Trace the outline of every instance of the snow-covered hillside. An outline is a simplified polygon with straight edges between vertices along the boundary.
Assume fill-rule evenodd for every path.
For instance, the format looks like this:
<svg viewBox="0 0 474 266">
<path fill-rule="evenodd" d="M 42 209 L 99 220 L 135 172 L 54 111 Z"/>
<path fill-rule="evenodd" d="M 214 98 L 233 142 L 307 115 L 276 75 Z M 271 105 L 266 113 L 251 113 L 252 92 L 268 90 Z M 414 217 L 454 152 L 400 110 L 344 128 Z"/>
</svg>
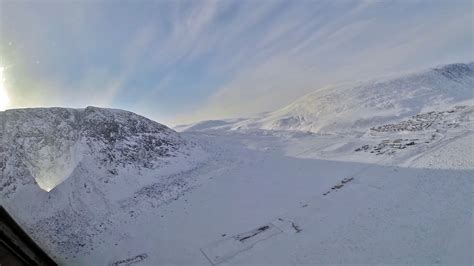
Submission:
<svg viewBox="0 0 474 266">
<path fill-rule="evenodd" d="M 474 62 L 466 64 L 451 64 L 415 73 L 400 76 L 355 83 L 349 83 L 322 88 L 304 96 L 282 109 L 259 116 L 230 124 L 226 122 L 200 123 L 198 130 L 211 129 L 239 129 L 243 130 L 252 129 L 304 131 L 319 133 L 346 133 L 365 132 L 368 128 L 380 124 L 407 118 L 421 112 L 446 108 L 450 105 L 474 98 Z M 188 130 L 195 130 L 191 125 Z"/>
<path fill-rule="evenodd" d="M 363 130 L 381 123 L 405 118 L 427 110 L 446 107 L 446 105 L 474 98 L 474 63 L 469 64 L 453 64 L 413 74 L 395 78 L 360 83 L 355 85 L 351 84 L 332 86 L 318 90 L 301 98 L 283 109 L 271 113 L 265 117 L 237 125 L 242 128 L 258 128 L 275 130 L 297 130 L 315 132 L 341 132 Z"/>
<path fill-rule="evenodd" d="M 110 217 L 117 213 L 133 211 L 137 198 L 158 205 L 176 196 L 186 188 L 188 180 L 183 180 L 179 174 L 197 167 L 206 156 L 199 146 L 182 138 L 179 134 L 165 126 L 130 112 L 118 110 L 89 107 L 82 109 L 50 108 L 19 109 L 0 112 L 0 194 L 1 204 L 6 206 L 48 250 L 55 254 L 66 254 L 82 246 L 91 244 L 95 234 L 107 229 Z M 142 192 L 148 187 L 159 186 L 161 188 L 150 193 Z"/>
</svg>

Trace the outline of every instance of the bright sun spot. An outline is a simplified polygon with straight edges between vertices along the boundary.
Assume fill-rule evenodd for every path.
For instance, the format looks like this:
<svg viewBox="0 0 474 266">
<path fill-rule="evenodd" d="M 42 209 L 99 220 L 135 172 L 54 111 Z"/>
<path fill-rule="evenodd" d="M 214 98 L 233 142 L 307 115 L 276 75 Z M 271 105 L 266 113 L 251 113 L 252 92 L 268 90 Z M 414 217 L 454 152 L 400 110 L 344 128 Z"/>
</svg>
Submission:
<svg viewBox="0 0 474 266">
<path fill-rule="evenodd" d="M 0 111 L 2 111 L 4 110 L 8 107 L 10 100 L 6 90 L 5 85 L 4 69 L 1 65 L 0 67 Z"/>
</svg>

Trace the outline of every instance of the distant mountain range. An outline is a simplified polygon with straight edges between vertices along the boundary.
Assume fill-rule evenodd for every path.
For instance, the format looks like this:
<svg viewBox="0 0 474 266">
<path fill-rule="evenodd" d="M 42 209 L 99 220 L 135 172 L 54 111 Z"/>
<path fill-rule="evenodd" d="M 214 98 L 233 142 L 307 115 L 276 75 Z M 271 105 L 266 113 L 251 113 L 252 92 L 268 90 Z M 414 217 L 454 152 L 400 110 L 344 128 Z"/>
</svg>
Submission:
<svg viewBox="0 0 474 266">
<path fill-rule="evenodd" d="M 177 127 L 177 130 L 190 131 L 217 130 L 251 130 L 256 129 L 302 131 L 318 133 L 352 133 L 365 130 L 373 126 L 383 123 L 401 120 L 424 111 L 440 108 L 459 102 L 474 99 L 474 62 L 466 64 L 451 64 L 414 73 L 393 77 L 376 79 L 368 81 L 324 87 L 302 97 L 284 108 L 248 119 L 203 121 L 192 125 Z"/>
</svg>

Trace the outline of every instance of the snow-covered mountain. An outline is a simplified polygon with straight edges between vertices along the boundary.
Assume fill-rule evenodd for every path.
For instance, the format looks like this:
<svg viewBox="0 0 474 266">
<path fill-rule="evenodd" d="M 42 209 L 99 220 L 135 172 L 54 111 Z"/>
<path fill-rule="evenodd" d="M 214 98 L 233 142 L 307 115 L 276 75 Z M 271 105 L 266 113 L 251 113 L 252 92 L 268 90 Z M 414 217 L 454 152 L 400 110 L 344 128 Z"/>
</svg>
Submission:
<svg viewBox="0 0 474 266">
<path fill-rule="evenodd" d="M 355 83 L 349 83 L 322 88 L 304 96 L 282 109 L 232 124 L 214 122 L 206 129 L 257 129 L 303 131 L 327 133 L 362 132 L 373 126 L 383 123 L 405 119 L 424 111 L 443 109 L 447 106 L 474 98 L 474 62 L 466 64 L 451 64 L 410 74 Z M 201 132 L 206 124 L 201 122 L 198 128 Z M 188 129 L 193 130 L 195 126 Z"/>
<path fill-rule="evenodd" d="M 10 110 L 0 113 L 0 202 L 53 259 L 61 265 L 217 265 L 296 265 L 361 264 L 413 264 L 472 265 L 472 217 L 473 153 L 473 67 L 474 63 L 449 65 L 395 78 L 329 87 L 317 91 L 278 111 L 261 114 L 252 119 L 232 119 L 221 121 L 206 121 L 178 128 L 185 133 L 178 133 L 160 124 L 126 111 L 90 107 L 83 109 L 48 108 Z M 300 131 L 325 132 L 332 134 L 312 134 Z"/>
<path fill-rule="evenodd" d="M 63 251 L 74 249 L 91 241 L 92 235 L 106 228 L 105 224 L 108 218 L 115 213 L 127 212 L 134 206 L 137 196 L 146 201 L 140 194 L 140 190 L 160 183 L 160 190 L 154 191 L 152 197 L 155 203 L 169 199 L 181 192 L 187 180 L 180 180 L 178 173 L 195 168 L 206 155 L 198 145 L 182 138 L 179 134 L 163 125 L 127 111 L 90 107 L 83 109 L 49 108 L 17 109 L 0 112 L 0 195 L 1 203 L 14 212 L 18 219 L 25 224 L 30 231 L 51 241 L 44 243 L 48 250 Z"/>
</svg>

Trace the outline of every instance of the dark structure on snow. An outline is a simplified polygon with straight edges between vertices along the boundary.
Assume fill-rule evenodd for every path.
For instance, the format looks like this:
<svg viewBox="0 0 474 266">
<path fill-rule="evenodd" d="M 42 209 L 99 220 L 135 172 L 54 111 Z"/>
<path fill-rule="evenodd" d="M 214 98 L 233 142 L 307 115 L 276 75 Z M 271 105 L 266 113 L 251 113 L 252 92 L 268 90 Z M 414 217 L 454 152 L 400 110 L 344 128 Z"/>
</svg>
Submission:
<svg viewBox="0 0 474 266">
<path fill-rule="evenodd" d="M 57 265 L 21 228 L 1 205 L 0 207 L 0 266 L 7 266 L 40 265 L 42 266 Z"/>
</svg>

